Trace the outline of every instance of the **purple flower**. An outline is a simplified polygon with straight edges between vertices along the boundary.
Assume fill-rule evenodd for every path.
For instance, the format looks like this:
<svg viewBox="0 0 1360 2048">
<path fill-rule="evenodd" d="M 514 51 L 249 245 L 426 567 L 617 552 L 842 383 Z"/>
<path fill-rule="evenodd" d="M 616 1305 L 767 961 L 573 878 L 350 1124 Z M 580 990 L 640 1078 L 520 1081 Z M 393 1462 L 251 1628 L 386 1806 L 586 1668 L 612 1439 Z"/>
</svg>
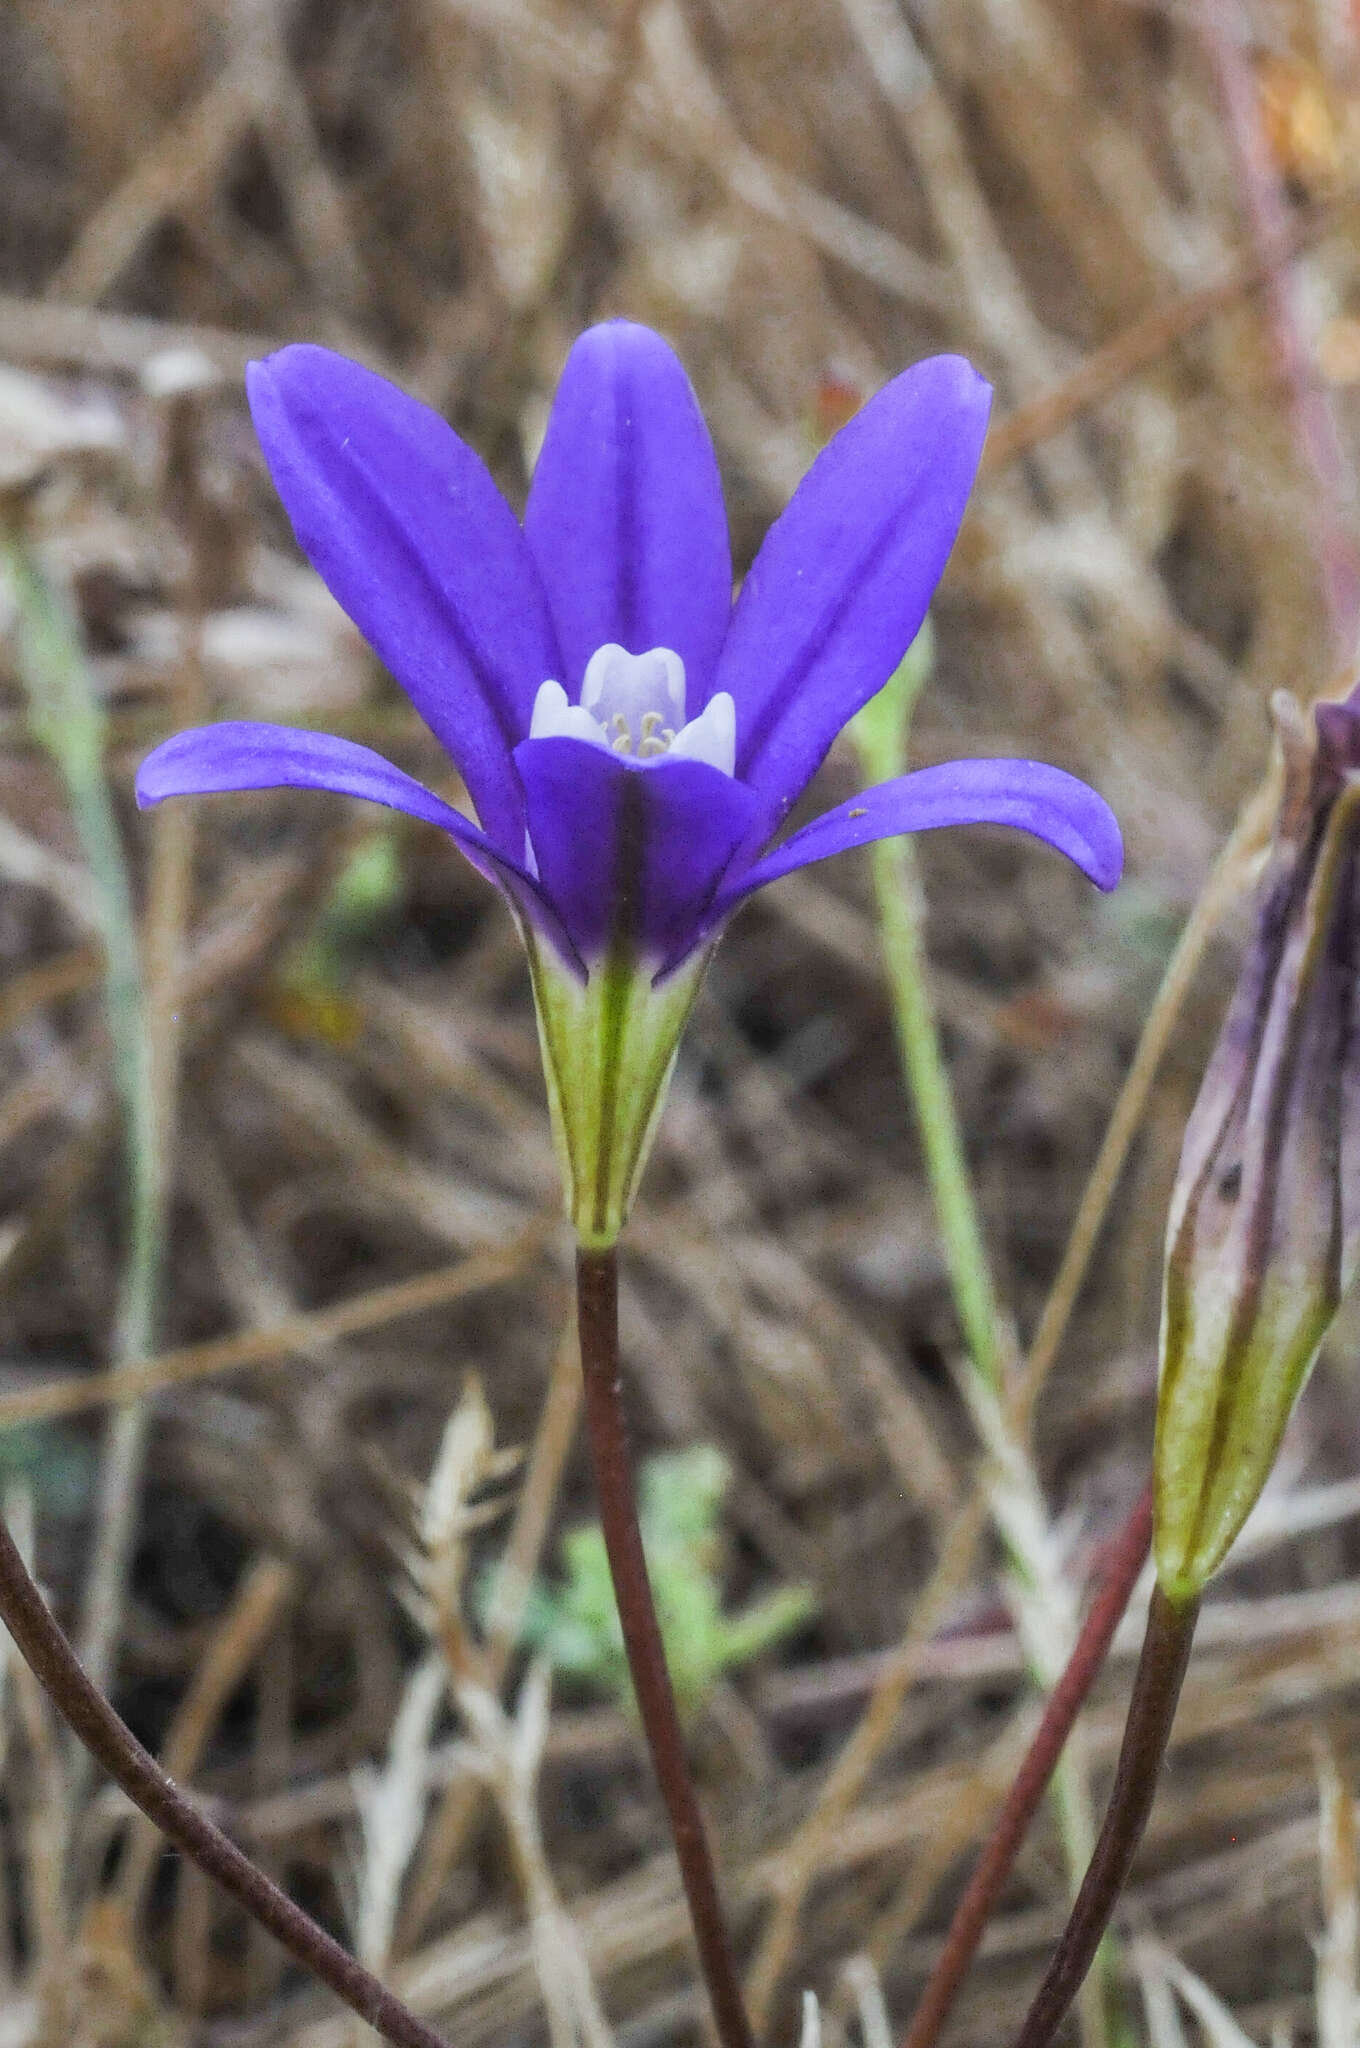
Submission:
<svg viewBox="0 0 1360 2048">
<path fill-rule="evenodd" d="M 342 738 L 232 721 L 176 735 L 147 758 L 136 785 L 143 806 L 176 795 L 280 786 L 319 787 L 385 804 L 438 825 L 510 900 L 526 938 L 543 1020 L 545 976 L 589 987 L 611 961 L 659 991 L 702 960 L 722 924 L 751 892 L 804 864 L 887 835 L 975 821 L 1018 825 L 1064 852 L 1103 888 L 1119 877 L 1120 835 L 1105 802 L 1070 774 L 1027 760 L 967 760 L 898 777 L 833 810 L 768 850 L 843 725 L 885 682 L 917 633 L 961 520 L 985 433 L 989 388 L 959 357 L 927 359 L 893 380 L 833 439 L 771 529 L 734 605 L 727 529 L 714 450 L 686 375 L 669 346 L 644 327 L 614 321 L 585 332 L 569 354 L 521 526 L 479 459 L 439 417 L 377 376 L 316 346 L 291 346 L 249 370 L 252 414 L 272 475 L 302 548 L 459 768 L 479 820 L 474 824 L 374 752 Z"/>
<path fill-rule="evenodd" d="M 340 738 L 234 721 L 179 734 L 149 756 L 136 782 L 143 806 L 173 795 L 277 786 L 318 787 L 379 802 L 440 825 L 579 973 L 599 956 L 623 920 L 638 952 L 662 969 L 675 967 L 753 890 L 801 865 L 885 835 L 973 821 L 1017 824 L 1059 847 L 1105 888 L 1119 875 L 1120 836 L 1105 804 L 1075 778 L 1032 761 L 964 761 L 902 777 L 823 816 L 771 853 L 763 851 L 849 717 L 884 683 L 917 631 L 956 534 L 983 440 L 989 389 L 961 358 L 927 359 L 894 380 L 834 438 L 769 533 L 735 605 L 718 466 L 690 384 L 671 349 L 648 329 L 616 321 L 589 331 L 574 346 L 559 387 L 522 528 L 479 459 L 439 417 L 374 374 L 321 348 L 293 345 L 249 370 L 250 405 L 272 474 L 304 551 L 461 770 L 480 829 L 370 750 Z"/>
</svg>

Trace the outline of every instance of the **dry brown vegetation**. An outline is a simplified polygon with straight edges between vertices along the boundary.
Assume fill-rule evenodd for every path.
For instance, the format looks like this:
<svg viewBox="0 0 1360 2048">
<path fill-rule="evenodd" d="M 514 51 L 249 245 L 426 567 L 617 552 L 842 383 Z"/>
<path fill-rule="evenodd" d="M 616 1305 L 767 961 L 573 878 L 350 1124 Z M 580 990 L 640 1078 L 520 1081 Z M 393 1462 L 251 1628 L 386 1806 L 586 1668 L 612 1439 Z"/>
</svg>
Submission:
<svg viewBox="0 0 1360 2048">
<path fill-rule="evenodd" d="M 150 741 L 205 711 L 309 720 L 375 741 L 428 781 L 448 765 L 297 558 L 252 441 L 239 387 L 243 361 L 283 338 L 313 337 L 367 358 L 444 409 L 516 492 L 574 331 L 616 311 L 660 325 L 683 351 L 719 441 L 740 560 L 790 491 L 834 411 L 933 347 L 964 349 L 997 384 L 999 427 L 935 615 L 941 654 L 914 732 L 915 756 L 1033 751 L 1093 780 L 1126 827 L 1128 880 L 1105 902 L 1041 849 L 974 832 L 922 846 L 934 984 L 1000 1291 L 1030 1362 L 1033 1444 L 1005 1479 L 1047 1573 L 1040 1618 L 1079 1601 L 1148 1468 L 1161 1222 L 1180 1134 L 1240 936 L 1253 826 L 1212 866 L 1266 766 L 1269 693 L 1323 690 L 1336 664 L 1319 549 L 1345 550 L 1360 361 L 1360 36 L 1343 0 L 1287 0 L 1255 11 L 1136 0 L 14 0 L 0 18 L 0 473 L 50 574 L 71 589 L 109 723 L 108 769 L 137 874 L 165 1156 L 166 1278 L 151 1345 L 118 1348 L 122 1151 L 87 878 L 60 778 L 38 745 L 0 629 L 0 1452 L 8 1498 L 62 1616 L 114 1648 L 116 1698 L 137 1729 L 251 1849 L 458 2042 L 694 2040 L 703 2026 L 678 1888 L 639 1740 L 615 1707 L 559 1687 L 538 1758 L 508 1742 L 524 1667 L 504 1628 L 461 1648 L 461 1713 L 444 1706 L 408 1596 L 411 1499 L 474 1372 L 501 1445 L 525 1448 L 496 1518 L 424 1528 L 456 1591 L 464 1556 L 554 1560 L 558 1531 L 588 1515 L 553 1168 L 525 973 L 502 910 L 435 835 L 314 797 L 259 797 L 136 817 L 129 776 Z M 829 2040 L 898 2033 L 1035 1709 L 995 1523 L 1004 1496 L 953 1382 L 960 1339 L 897 1067 L 865 874 L 847 858 L 762 897 L 725 941 L 690 1032 L 625 1262 L 625 1338 L 641 1445 L 719 1444 L 733 1464 L 723 1569 L 734 1601 L 787 1582 L 813 1588 L 819 1612 L 782 1653 L 717 1689 L 694 1748 L 739 1937 L 772 2033 L 788 2038 L 804 1985 L 822 1994 Z M 1329 1346 L 1252 1536 L 1208 1603 L 1161 1798 L 1119 1927 L 1117 1996 L 1132 2038 L 1354 2042 L 1360 1467 L 1352 1322 Z M 341 2048 L 354 2031 L 78 1769 L 22 1669 L 5 1672 L 0 1800 L 0 2038 L 106 2044 L 201 2039 Z M 1050 1816 L 1038 1824 L 953 2026 L 959 2044 L 1005 2041 L 1064 1914 L 1064 1866 Z M 397 878 L 324 999 L 296 966 L 337 873 L 380 833 Z M 130 1585 L 89 1592 L 99 1472 L 136 1520 Z M 1078 1772 L 1101 1797 L 1128 1682 L 1126 1642 L 1084 1717 Z M 1307 245 L 1293 298 L 1252 286 L 1273 197 Z M 1224 77 L 1244 85 L 1273 153 L 1254 173 L 1222 107 Z M 1063 1251 L 1116 1105 L 1077 1251 Z M 1292 316 L 1304 381 L 1290 393 L 1279 355 Z M 828 797 L 853 786 L 848 748 L 822 774 Z M 463 1492 L 490 1476 L 482 1440 L 460 1468 Z"/>
</svg>

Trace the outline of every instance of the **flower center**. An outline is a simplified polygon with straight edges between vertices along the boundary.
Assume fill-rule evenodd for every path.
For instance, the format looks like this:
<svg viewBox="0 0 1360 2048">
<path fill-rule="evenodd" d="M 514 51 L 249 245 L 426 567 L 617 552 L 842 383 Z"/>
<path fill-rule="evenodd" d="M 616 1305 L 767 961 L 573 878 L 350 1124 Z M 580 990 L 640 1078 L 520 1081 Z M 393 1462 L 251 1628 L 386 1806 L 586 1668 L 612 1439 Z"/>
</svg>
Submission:
<svg viewBox="0 0 1360 2048">
<path fill-rule="evenodd" d="M 694 720 L 685 721 L 686 678 L 683 660 L 673 649 L 657 647 L 635 656 L 616 643 L 606 643 L 591 656 L 584 673 L 579 704 L 571 704 L 561 684 L 551 679 L 540 685 L 533 709 L 530 738 L 566 736 L 585 740 L 643 762 L 665 756 L 698 759 L 731 776 L 735 765 L 735 706 L 728 692 L 717 693 Z"/>
<path fill-rule="evenodd" d="M 579 702 L 603 729 L 613 750 L 646 758 L 669 751 L 685 721 L 685 673 L 682 659 L 670 648 L 656 648 L 636 657 L 612 642 L 598 649 L 587 664 Z"/>
</svg>

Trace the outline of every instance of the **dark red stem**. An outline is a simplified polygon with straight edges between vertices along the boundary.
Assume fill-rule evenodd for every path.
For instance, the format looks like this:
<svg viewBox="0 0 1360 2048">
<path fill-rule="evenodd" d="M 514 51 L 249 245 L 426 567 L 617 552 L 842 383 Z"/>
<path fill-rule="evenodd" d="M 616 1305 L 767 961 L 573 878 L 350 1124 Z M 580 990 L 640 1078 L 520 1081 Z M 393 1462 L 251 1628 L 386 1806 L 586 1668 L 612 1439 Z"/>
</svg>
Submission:
<svg viewBox="0 0 1360 2048">
<path fill-rule="evenodd" d="M 903 2048 L 933 2048 L 1044 1794 L 1079 1711 L 1103 1663 L 1149 1551 L 1152 1527 L 1152 1493 L 1149 1485 L 1110 1548 L 1102 1581 L 1064 1672 L 1049 1697 L 1041 1722 L 951 1921 L 944 1944 L 904 2040 Z"/>
<path fill-rule="evenodd" d="M 669 1676 L 642 1545 L 626 1424 L 622 1406 L 617 1307 L 617 1256 L 613 1249 L 577 1253 L 578 1324 L 586 1419 L 604 1537 L 635 1695 L 671 1828 L 703 1972 L 722 2048 L 754 2048 L 720 1901 L 712 1859 L 686 1757 L 684 1740 Z"/>
<path fill-rule="evenodd" d="M 126 1795 L 186 1857 L 230 1894 L 302 1964 L 396 2048 L 446 2048 L 440 2035 L 424 2023 L 292 1901 L 192 1804 L 133 1735 L 87 1675 L 47 1607 L 5 1525 L 0 1520 L 0 1615 L 11 1637 L 73 1732 Z"/>
<path fill-rule="evenodd" d="M 1092 1859 L 1052 1961 L 1016 2039 L 1015 2048 L 1048 2048 L 1087 1974 L 1127 1878 L 1149 1816 L 1189 1656 L 1199 1609 L 1198 1599 L 1176 1606 L 1159 1587 L 1154 1588 L 1111 1798 Z"/>
</svg>

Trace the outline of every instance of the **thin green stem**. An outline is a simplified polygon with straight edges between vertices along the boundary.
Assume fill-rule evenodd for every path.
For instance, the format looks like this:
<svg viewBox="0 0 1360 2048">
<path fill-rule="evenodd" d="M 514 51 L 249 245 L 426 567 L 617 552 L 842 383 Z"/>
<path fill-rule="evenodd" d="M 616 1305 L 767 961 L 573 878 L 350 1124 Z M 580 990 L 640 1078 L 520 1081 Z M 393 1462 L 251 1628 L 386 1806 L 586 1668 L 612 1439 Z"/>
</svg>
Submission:
<svg viewBox="0 0 1360 2048">
<path fill-rule="evenodd" d="M 1015 2042 L 1015 2048 L 1048 2048 L 1090 1967 L 1119 1898 L 1147 1824 L 1188 1661 L 1199 1610 L 1198 1599 L 1175 1605 L 1158 1585 L 1153 1594 L 1112 1794 L 1094 1853 L 1060 1942 Z"/>
<path fill-rule="evenodd" d="M 955 1303 L 971 1360 L 990 1388 L 999 1390 L 1004 1356 L 1001 1320 L 929 989 L 924 943 L 924 903 L 914 852 L 910 840 L 878 840 L 869 849 L 877 918 L 898 1049 L 916 1119 Z M 933 667 L 933 637 L 928 620 L 884 689 L 862 709 L 850 727 L 867 785 L 887 781 L 904 773 L 914 704 Z"/>
<path fill-rule="evenodd" d="M 165 1240 L 163 1135 L 157 1101 L 153 1034 L 148 1010 L 131 880 L 105 771 L 105 719 L 69 604 L 44 572 L 24 534 L 21 509 L 12 506 L 4 530 L 3 566 L 16 601 L 18 665 L 28 698 L 30 727 L 63 776 L 90 880 L 91 898 L 105 958 L 104 1001 L 126 1136 L 126 1241 L 113 1339 L 114 1364 L 135 1364 L 150 1356 L 154 1345 Z M 147 1433 L 145 1410 L 136 1403 L 117 1411 L 110 1424 L 96 1509 L 96 1538 L 81 1637 L 82 1649 L 97 1684 L 108 1678 L 120 1591 L 125 1575 Z"/>
<path fill-rule="evenodd" d="M 704 1976 L 722 2048 L 754 2048 L 696 1792 L 690 1773 L 642 1545 L 626 1423 L 622 1407 L 617 1305 L 617 1252 L 611 1247 L 577 1252 L 577 1307 L 585 1412 L 604 1537 L 635 1696 L 669 1819 Z"/>
<path fill-rule="evenodd" d="M 914 849 L 908 841 L 879 841 L 869 851 L 879 929 L 898 1048 L 915 1113 L 955 1303 L 968 1349 L 978 1370 L 993 1388 L 999 1384 L 1003 1354 L 998 1307 L 927 981 L 927 965 L 921 937 L 923 904 Z M 901 773 L 901 762 L 875 768 L 874 780 Z"/>
<path fill-rule="evenodd" d="M 16 603 L 18 668 L 29 700 L 29 725 L 62 774 L 88 872 L 97 928 L 105 956 L 104 995 L 117 1085 L 127 1125 L 129 1240 L 118 1319 L 118 1346 L 124 1358 L 146 1355 L 153 1319 L 161 1243 L 156 1114 L 136 916 L 128 867 L 104 770 L 104 716 L 90 678 L 75 623 L 61 597 L 39 567 L 20 530 L 11 526 L 5 537 L 4 565 Z"/>
<path fill-rule="evenodd" d="M 1068 1646 L 1061 1581 L 1055 1578 L 1045 1510 L 1022 1430 L 1010 1428 L 1004 1404 L 1008 1343 L 976 1202 L 931 997 L 924 937 L 925 907 L 914 846 L 909 840 L 879 841 L 868 848 L 878 924 L 899 1055 L 918 1130 L 953 1297 L 965 1340 L 965 1387 L 976 1413 L 994 1417 L 997 1469 L 992 1512 L 1020 1579 L 1046 1607 L 1044 1636 L 1057 1635 L 1060 1653 Z M 917 697 L 930 672 L 934 649 L 926 628 L 885 689 L 860 712 L 852 727 L 867 784 L 899 776 L 906 768 L 910 722 Z M 1090 1857 L 1094 1828 L 1085 1773 L 1079 1755 L 1069 1751 L 1056 1757 L 1051 1791 L 1073 1888 Z M 1102 2048 L 1107 2036 L 1103 1999 L 1097 1983 L 1082 2004 L 1083 2035 L 1089 2048 Z M 1032 1673 L 1047 1691 L 1056 1675 L 1049 1660 L 1035 1654 L 1033 1632 L 1026 1649 Z"/>
</svg>

